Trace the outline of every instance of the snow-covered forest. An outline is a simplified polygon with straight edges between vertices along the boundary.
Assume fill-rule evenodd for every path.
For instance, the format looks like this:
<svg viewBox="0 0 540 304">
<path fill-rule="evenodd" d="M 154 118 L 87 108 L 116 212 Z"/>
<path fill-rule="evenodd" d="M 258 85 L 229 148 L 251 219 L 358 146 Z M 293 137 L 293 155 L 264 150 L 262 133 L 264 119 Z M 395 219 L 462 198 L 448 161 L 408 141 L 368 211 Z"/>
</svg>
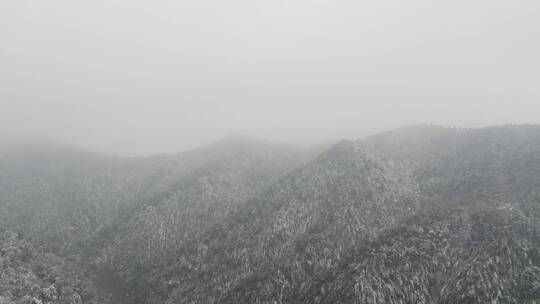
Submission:
<svg viewBox="0 0 540 304">
<path fill-rule="evenodd" d="M 412 303 L 454 304 L 461 303 L 540 303 L 540 127 L 523 125 L 468 129 L 459 129 L 430 126 L 408 127 L 357 140 L 307 148 L 235 136 L 192 151 L 149 157 L 124 158 L 88 152 L 69 146 L 47 145 L 3 146 L 0 151 L 0 303 L 131 303 L 150 304 L 173 303 Z"/>
</svg>

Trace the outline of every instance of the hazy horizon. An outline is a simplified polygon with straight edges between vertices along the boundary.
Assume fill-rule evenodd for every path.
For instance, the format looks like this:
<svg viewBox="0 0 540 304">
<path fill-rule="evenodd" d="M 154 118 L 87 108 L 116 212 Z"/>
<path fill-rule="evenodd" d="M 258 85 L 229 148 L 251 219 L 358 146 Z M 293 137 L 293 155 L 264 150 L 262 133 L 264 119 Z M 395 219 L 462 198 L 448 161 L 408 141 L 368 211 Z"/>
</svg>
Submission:
<svg viewBox="0 0 540 304">
<path fill-rule="evenodd" d="M 284 0 L 272 2 L 237 0 L 229 2 L 207 0 L 197 1 L 54 1 L 50 2 L 21 0 L 3 4 L 0 13 L 0 81 L 0 141 L 52 140 L 72 144 L 88 150 L 130 156 L 180 152 L 202 146 L 235 133 L 272 141 L 308 145 L 344 139 L 353 139 L 404 126 L 419 124 L 471 127 L 511 124 L 540 124 L 540 4 L 536 1 L 454 1 L 440 4 L 425 0 L 402 1 L 302 0 Z"/>
</svg>

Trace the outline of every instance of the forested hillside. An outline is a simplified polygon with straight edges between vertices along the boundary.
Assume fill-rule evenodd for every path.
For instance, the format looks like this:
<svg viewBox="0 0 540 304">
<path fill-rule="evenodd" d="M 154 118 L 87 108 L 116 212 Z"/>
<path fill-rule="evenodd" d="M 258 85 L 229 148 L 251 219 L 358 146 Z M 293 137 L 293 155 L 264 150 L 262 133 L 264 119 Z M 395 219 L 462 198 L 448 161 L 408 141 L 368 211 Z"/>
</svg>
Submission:
<svg viewBox="0 0 540 304">
<path fill-rule="evenodd" d="M 178 261 L 178 252 L 182 250 L 185 244 L 199 240 L 206 230 L 241 208 L 242 203 L 259 195 L 280 177 L 299 166 L 312 156 L 312 152 L 296 150 L 291 147 L 248 141 L 221 143 L 235 146 L 235 153 L 226 153 L 222 158 L 208 162 L 184 176 L 158 197 L 143 205 L 125 221 L 118 220 L 120 226 L 114 233 L 114 237 L 108 244 L 104 244 L 102 253 L 98 258 L 98 264 L 116 269 L 137 294 L 137 298 L 155 298 L 156 288 L 161 296 L 163 290 L 169 288 L 166 282 L 161 280 L 162 271 Z"/>
<path fill-rule="evenodd" d="M 417 126 L 392 131 L 354 141 L 343 141 L 326 149 L 307 149 L 235 137 L 191 152 L 147 158 L 124 158 L 93 154 L 71 148 L 7 151 L 0 158 L 0 221 L 10 229 L 24 232 L 34 242 L 58 255 L 73 257 L 82 269 L 107 269 L 126 290 L 133 303 L 315 303 L 537 303 L 540 299 L 540 126 L 508 126 L 477 129 L 456 129 L 433 126 Z"/>
<path fill-rule="evenodd" d="M 261 156 L 281 153 L 281 159 L 276 154 L 275 165 L 265 173 L 267 179 L 288 167 L 300 165 L 303 157 L 308 157 L 309 152 L 303 155 L 299 148 L 285 145 L 272 145 L 268 143 L 240 137 L 233 137 L 200 149 L 173 155 L 162 155 L 145 158 L 124 158 L 87 152 L 69 146 L 53 144 L 46 144 L 5 147 L 0 149 L 0 220 L 10 227 L 23 231 L 36 242 L 42 243 L 55 250 L 69 253 L 74 247 L 83 245 L 97 232 L 114 227 L 140 207 L 158 202 L 175 191 L 178 184 L 186 183 L 186 176 L 203 167 L 215 163 L 226 162 L 235 157 L 242 158 L 256 149 Z"/>
<path fill-rule="evenodd" d="M 78 304 L 87 303 L 91 304 L 116 303 L 111 295 L 102 290 L 98 291 L 91 279 L 93 275 L 88 273 L 75 262 L 55 255 L 42 247 L 36 246 L 27 241 L 20 233 L 15 233 L 4 228 L 0 227 L 0 303 L 5 304 L 39 304 L 43 303 L 62 304 Z"/>
</svg>

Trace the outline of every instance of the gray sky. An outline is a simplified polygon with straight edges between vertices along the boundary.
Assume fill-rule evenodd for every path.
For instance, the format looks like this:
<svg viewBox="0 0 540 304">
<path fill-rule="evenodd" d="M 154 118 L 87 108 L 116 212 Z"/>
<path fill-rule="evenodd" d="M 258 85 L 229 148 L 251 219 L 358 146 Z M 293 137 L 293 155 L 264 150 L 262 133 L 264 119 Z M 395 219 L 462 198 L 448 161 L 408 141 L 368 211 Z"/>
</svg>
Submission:
<svg viewBox="0 0 540 304">
<path fill-rule="evenodd" d="M 480 126 L 509 123 L 540 123 L 540 2 L 536 0 L 407 0 L 193 0 L 189 1 L 133 0 L 1 0 L 0 5 L 0 139 L 50 138 L 75 144 L 93 150 L 129 155 L 143 155 L 189 149 L 233 133 L 238 133 L 274 140 L 308 144 L 343 138 L 357 138 L 380 131 L 409 124 L 424 123 L 465 126 Z"/>
</svg>

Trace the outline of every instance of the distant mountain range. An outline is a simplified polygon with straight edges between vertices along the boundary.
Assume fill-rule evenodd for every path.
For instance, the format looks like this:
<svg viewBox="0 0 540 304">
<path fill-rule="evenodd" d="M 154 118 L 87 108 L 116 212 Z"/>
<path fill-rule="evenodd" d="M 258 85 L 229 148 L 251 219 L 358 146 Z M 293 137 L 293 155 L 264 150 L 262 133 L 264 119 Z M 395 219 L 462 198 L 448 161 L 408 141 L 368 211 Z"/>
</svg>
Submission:
<svg viewBox="0 0 540 304">
<path fill-rule="evenodd" d="M 331 146 L 306 148 L 239 137 L 232 137 L 200 149 L 177 154 L 142 158 L 125 158 L 91 153 L 67 146 L 41 145 L 1 148 L 0 153 L 0 223 L 8 234 L 0 248 L 18 246 L 23 242 L 39 257 L 43 252 L 65 262 L 65 269 L 58 265 L 58 280 L 31 279 L 40 289 L 61 288 L 59 281 L 83 282 L 85 287 L 71 290 L 70 297 L 47 297 L 14 281 L 0 280 L 0 303 L 18 303 L 23 300 L 56 303 L 90 303 L 239 303 L 438 303 L 540 303 L 540 126 L 505 126 L 476 129 L 458 129 L 433 126 L 415 126 L 396 130 L 354 141 L 343 141 Z M 84 289 L 93 290 L 91 300 L 85 300 Z M 38 259 L 25 268 L 35 269 Z M 115 284 L 99 284 L 105 280 Z"/>
</svg>

